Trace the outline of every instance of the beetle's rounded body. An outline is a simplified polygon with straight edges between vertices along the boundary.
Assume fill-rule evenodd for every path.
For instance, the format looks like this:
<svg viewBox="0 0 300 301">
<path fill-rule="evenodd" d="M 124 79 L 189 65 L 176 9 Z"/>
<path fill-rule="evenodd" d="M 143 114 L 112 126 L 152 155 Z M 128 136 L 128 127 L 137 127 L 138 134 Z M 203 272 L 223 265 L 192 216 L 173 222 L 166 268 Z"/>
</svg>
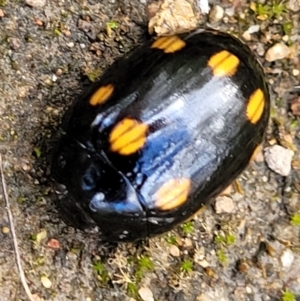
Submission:
<svg viewBox="0 0 300 301">
<path fill-rule="evenodd" d="M 261 67 L 247 46 L 229 35 L 212 31 L 195 32 L 162 38 L 134 50 L 125 58 L 115 63 L 73 106 L 64 125 L 65 133 L 60 142 L 53 157 L 52 173 L 56 181 L 64 185 L 66 193 L 60 201 L 60 208 L 64 217 L 74 226 L 81 228 L 98 225 L 103 239 L 111 241 L 129 241 L 161 233 L 188 219 L 212 198 L 226 188 L 247 166 L 254 151 L 261 142 L 268 122 L 270 107 L 268 90 Z"/>
</svg>

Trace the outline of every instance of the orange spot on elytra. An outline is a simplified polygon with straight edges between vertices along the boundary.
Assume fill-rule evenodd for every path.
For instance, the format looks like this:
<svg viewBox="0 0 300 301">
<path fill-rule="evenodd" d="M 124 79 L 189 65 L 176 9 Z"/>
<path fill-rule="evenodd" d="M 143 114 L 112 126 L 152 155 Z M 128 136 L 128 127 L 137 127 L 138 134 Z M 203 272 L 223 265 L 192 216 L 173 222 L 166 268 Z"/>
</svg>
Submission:
<svg viewBox="0 0 300 301">
<path fill-rule="evenodd" d="M 164 211 L 174 209 L 185 203 L 188 198 L 189 193 L 191 188 L 191 180 L 188 178 L 175 178 L 177 179 L 172 179 L 163 184 L 155 194 L 154 199 L 155 197 L 155 206 L 160 209 Z"/>
<path fill-rule="evenodd" d="M 249 99 L 249 101 L 247 105 L 246 114 L 247 117 L 251 123 L 256 124 L 260 119 L 263 113 L 265 102 L 265 100 L 263 92 L 261 89 L 256 89 L 251 95 Z"/>
<path fill-rule="evenodd" d="M 234 55 L 226 50 L 224 50 L 219 52 L 212 56 L 209 60 L 208 65 L 212 70 L 214 75 L 217 76 L 223 77 L 224 76 L 231 76 L 235 74 L 237 70 L 238 66 L 240 62 L 238 58 Z"/>
<path fill-rule="evenodd" d="M 156 40 L 151 46 L 151 48 L 155 48 L 163 50 L 166 53 L 173 53 L 180 50 L 181 49 L 186 46 L 186 42 L 182 40 L 177 36 L 168 36 L 166 37 L 162 37 Z"/>
<path fill-rule="evenodd" d="M 90 105 L 94 106 L 99 105 L 103 103 L 108 100 L 108 99 L 112 94 L 114 90 L 114 86 L 111 84 L 108 85 L 100 87 L 91 97 L 89 101 Z"/>
<path fill-rule="evenodd" d="M 113 129 L 109 137 L 110 147 L 113 152 L 117 152 L 122 155 L 130 155 L 135 153 L 143 147 L 146 141 L 146 136 L 148 128 L 148 125 L 139 122 L 131 118 L 125 118 L 116 125 Z"/>
</svg>

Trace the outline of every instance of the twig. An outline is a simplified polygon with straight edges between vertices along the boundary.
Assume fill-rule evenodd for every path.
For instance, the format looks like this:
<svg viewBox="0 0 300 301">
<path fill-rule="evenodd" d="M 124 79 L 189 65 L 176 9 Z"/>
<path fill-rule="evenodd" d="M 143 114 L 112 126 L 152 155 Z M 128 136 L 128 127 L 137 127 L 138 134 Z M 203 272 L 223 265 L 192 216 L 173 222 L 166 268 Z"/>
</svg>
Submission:
<svg viewBox="0 0 300 301">
<path fill-rule="evenodd" d="M 21 282 L 26 293 L 30 301 L 35 301 L 33 295 L 32 295 L 28 286 L 24 272 L 22 268 L 22 265 L 18 246 L 16 234 L 13 221 L 13 217 L 10 208 L 7 191 L 6 189 L 6 185 L 4 177 L 2 162 L 2 157 L 0 153 L 0 168 L 1 180 L 4 198 L 7 212 L 10 226 L 11 230 L 14 248 L 15 256 Z"/>
</svg>

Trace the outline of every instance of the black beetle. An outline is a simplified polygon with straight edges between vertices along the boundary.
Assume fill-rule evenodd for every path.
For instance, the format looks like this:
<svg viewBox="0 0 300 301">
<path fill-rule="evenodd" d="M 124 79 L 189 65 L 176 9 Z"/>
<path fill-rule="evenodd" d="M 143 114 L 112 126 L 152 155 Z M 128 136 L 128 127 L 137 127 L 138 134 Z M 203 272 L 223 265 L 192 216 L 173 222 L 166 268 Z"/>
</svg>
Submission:
<svg viewBox="0 0 300 301">
<path fill-rule="evenodd" d="M 52 173 L 55 181 L 63 185 L 63 191 L 59 198 L 59 207 L 64 219 L 77 228 L 99 226 L 100 238 L 107 241 L 132 241 L 168 231 L 176 225 L 190 218 L 210 200 L 221 192 L 246 168 L 257 146 L 261 144 L 268 122 L 270 110 L 270 101 L 268 89 L 262 68 L 249 48 L 231 35 L 214 31 L 197 31 L 168 37 L 163 37 L 137 48 L 113 65 L 72 107 L 64 126 L 65 133 L 61 138 L 53 156 Z"/>
</svg>

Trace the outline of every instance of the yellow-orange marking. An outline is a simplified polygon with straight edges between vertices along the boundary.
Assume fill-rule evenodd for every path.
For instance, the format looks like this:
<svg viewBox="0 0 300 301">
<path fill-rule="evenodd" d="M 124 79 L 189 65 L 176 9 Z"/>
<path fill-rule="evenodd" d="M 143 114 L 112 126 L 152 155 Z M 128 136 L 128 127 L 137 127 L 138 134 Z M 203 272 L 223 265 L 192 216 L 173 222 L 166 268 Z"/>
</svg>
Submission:
<svg viewBox="0 0 300 301">
<path fill-rule="evenodd" d="M 212 70 L 214 75 L 217 76 L 221 77 L 226 76 L 230 76 L 234 75 L 237 70 L 238 66 L 240 62 L 238 58 L 239 57 L 237 57 L 231 53 L 225 50 L 219 52 L 212 56 L 209 60 L 208 65 Z"/>
<path fill-rule="evenodd" d="M 187 199 L 190 191 L 191 185 L 191 180 L 188 178 L 175 178 L 177 179 L 172 179 L 163 184 L 155 194 L 154 196 L 155 200 L 155 206 L 160 209 L 164 211 L 174 209 L 178 207 L 184 203 Z"/>
<path fill-rule="evenodd" d="M 252 124 L 256 124 L 260 119 L 263 113 L 265 102 L 265 100 L 263 92 L 261 89 L 256 89 L 251 95 L 249 99 L 249 101 L 247 105 L 246 114 L 247 117 Z"/>
<path fill-rule="evenodd" d="M 90 105 L 94 106 L 102 104 L 109 99 L 109 98 L 112 94 L 114 90 L 114 86 L 111 84 L 109 84 L 105 86 L 101 86 L 91 97 L 89 101 Z"/>
<path fill-rule="evenodd" d="M 109 138 L 110 146 L 112 151 L 117 152 L 122 155 L 130 155 L 135 153 L 143 147 L 146 141 L 146 136 L 148 129 L 148 125 L 139 122 L 131 118 L 125 118 L 116 125 L 113 129 L 111 133 Z"/>
<path fill-rule="evenodd" d="M 169 36 L 167 37 L 162 37 L 156 40 L 151 46 L 151 48 L 157 48 L 162 50 L 166 53 L 173 53 L 180 50 L 181 49 L 186 46 L 186 42 L 182 40 L 177 36 Z"/>
</svg>

